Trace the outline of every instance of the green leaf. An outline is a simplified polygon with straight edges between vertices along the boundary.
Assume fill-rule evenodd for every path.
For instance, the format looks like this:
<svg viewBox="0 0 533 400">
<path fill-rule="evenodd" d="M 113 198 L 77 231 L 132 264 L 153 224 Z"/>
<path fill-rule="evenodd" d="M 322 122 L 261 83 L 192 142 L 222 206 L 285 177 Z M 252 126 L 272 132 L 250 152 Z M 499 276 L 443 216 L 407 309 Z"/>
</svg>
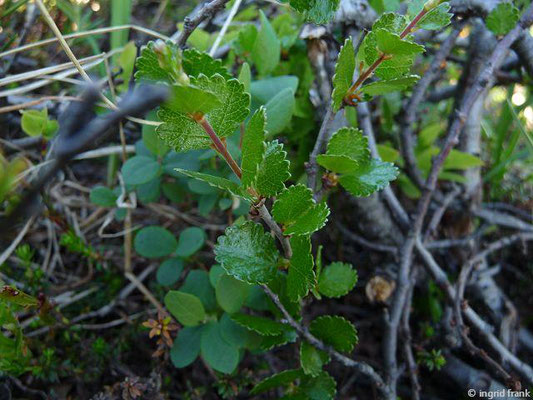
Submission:
<svg viewBox="0 0 533 400">
<path fill-rule="evenodd" d="M 171 96 L 165 103 L 165 107 L 174 112 L 182 113 L 191 116 L 196 114 L 203 115 L 214 109 L 222 106 L 221 102 L 213 92 L 189 85 L 173 85 L 171 88 Z"/>
<path fill-rule="evenodd" d="M 345 40 L 345 42 L 340 51 L 335 68 L 335 73 L 333 80 L 332 107 L 335 112 L 339 110 L 343 104 L 344 98 L 351 86 L 355 68 L 355 52 L 351 38 Z"/>
<path fill-rule="evenodd" d="M 281 45 L 272 26 L 261 9 L 259 13 L 261 24 L 261 29 L 257 34 L 252 51 L 252 58 L 260 75 L 264 76 L 270 73 L 278 66 L 280 59 Z"/>
<path fill-rule="evenodd" d="M 254 81 L 251 84 L 251 93 L 254 100 L 261 104 L 266 104 L 273 98 L 283 90 L 289 88 L 295 93 L 296 93 L 298 87 L 299 81 L 296 76 L 288 75 L 273 77 Z"/>
<path fill-rule="evenodd" d="M 251 91 L 251 82 L 252 78 L 251 71 L 249 64 L 245 61 L 242 66 L 239 74 L 238 79 L 244 86 L 245 90 L 245 92 L 250 93 Z"/>
<path fill-rule="evenodd" d="M 405 28 L 409 22 L 405 16 L 398 14 L 394 12 L 387 12 L 382 15 L 378 20 L 373 23 L 372 31 L 379 29 L 383 29 L 391 32 L 396 34 L 400 34 Z"/>
<path fill-rule="evenodd" d="M 142 141 L 146 148 L 154 155 L 158 157 L 164 157 L 168 153 L 170 149 L 159 137 L 156 132 L 156 127 L 152 125 L 148 125 L 144 124 L 142 127 Z M 155 120 L 157 119 L 155 110 L 147 115 L 147 119 L 151 120 Z"/>
<path fill-rule="evenodd" d="M 336 383 L 334 379 L 326 372 L 322 372 L 316 377 L 307 376 L 303 378 L 300 387 L 302 391 L 306 394 L 309 400 L 332 400 L 335 398 L 336 390 Z"/>
<path fill-rule="evenodd" d="M 176 253 L 180 257 L 185 258 L 189 257 L 195 253 L 203 247 L 205 242 L 205 231 L 198 227 L 190 227 L 185 229 L 180 233 Z"/>
<path fill-rule="evenodd" d="M 193 270 L 188 273 L 183 285 L 181 286 L 180 291 L 186 293 L 196 296 L 200 300 L 207 311 L 213 311 L 216 307 L 216 299 L 214 290 L 211 286 L 208 273 L 203 270 Z"/>
<path fill-rule="evenodd" d="M 286 331 L 291 330 L 290 328 L 284 324 L 270 319 L 265 317 L 251 315 L 245 314 L 233 314 L 231 317 L 233 321 L 242 326 L 263 336 L 276 336 L 281 334 Z"/>
<path fill-rule="evenodd" d="M 213 265 L 209 271 L 209 279 L 212 287 L 215 288 L 218 283 L 218 281 L 225 272 L 223 268 L 219 265 Z"/>
<path fill-rule="evenodd" d="M 287 279 L 287 293 L 289 298 L 295 302 L 306 296 L 310 289 L 314 287 L 316 278 L 313 270 L 314 264 L 312 253 L 311 241 L 309 236 L 293 236 L 290 240 L 291 247 L 293 252 L 290 263 Z"/>
<path fill-rule="evenodd" d="M 317 162 L 329 170 L 334 172 L 343 173 L 353 172 L 359 166 L 368 163 L 370 159 L 370 152 L 368 148 L 368 143 L 367 139 L 360 130 L 353 128 L 341 128 L 332 136 L 328 144 L 326 155 L 321 155 L 317 158 Z"/>
<path fill-rule="evenodd" d="M 260 350 L 267 351 L 280 346 L 284 345 L 288 343 L 294 343 L 298 337 L 296 331 L 292 330 L 287 330 L 282 333 L 278 335 L 272 336 L 263 336 L 260 345 Z"/>
<path fill-rule="evenodd" d="M 242 173 L 241 183 L 246 189 L 252 185 L 256 178 L 259 166 L 263 160 L 266 149 L 266 146 L 264 141 L 266 121 L 265 109 L 262 107 L 256 111 L 249 121 L 244 134 L 242 142 L 242 163 L 241 165 Z"/>
<path fill-rule="evenodd" d="M 205 319 L 205 310 L 201 301 L 196 296 L 178 291 L 169 291 L 164 298 L 165 305 L 174 317 L 184 326 L 195 326 Z"/>
<path fill-rule="evenodd" d="M 216 290 L 215 288 L 217 302 L 223 310 L 230 314 L 232 314 L 240 310 L 246 300 L 250 287 L 248 284 L 238 280 L 227 274 L 223 274 L 219 279 L 216 285 Z"/>
<path fill-rule="evenodd" d="M 303 14 L 307 20 L 316 24 L 327 24 L 334 16 L 339 4 L 339 0 L 290 0 L 290 3 L 293 8 Z"/>
<path fill-rule="evenodd" d="M 102 207 L 115 207 L 116 205 L 117 196 L 114 191 L 104 186 L 97 186 L 92 189 L 90 193 L 90 201 L 95 204 Z"/>
<path fill-rule="evenodd" d="M 217 322 L 208 323 L 203 330 L 201 340 L 201 355 L 210 367 L 221 373 L 230 374 L 235 370 L 239 362 L 239 349 L 224 340 L 221 330 L 221 325 Z"/>
<path fill-rule="evenodd" d="M 135 81 L 174 83 L 182 72 L 181 59 L 180 50 L 173 44 L 169 42 L 165 44 L 160 44 L 150 41 L 146 46 L 141 49 L 141 55 L 137 58 L 136 63 L 137 72 L 135 74 Z"/>
<path fill-rule="evenodd" d="M 316 204 L 311 190 L 303 185 L 299 184 L 284 190 L 279 196 L 273 206 L 272 211 L 273 216 L 276 221 L 284 226 L 284 233 L 287 235 L 308 235 L 320 229 L 325 225 L 329 213 L 329 209 L 325 203 Z"/>
<path fill-rule="evenodd" d="M 375 192 L 384 188 L 393 180 L 398 176 L 399 172 L 397 168 L 392 164 L 377 160 L 373 160 L 365 166 L 360 167 L 358 171 L 350 174 L 342 175 L 339 179 L 339 183 L 348 191 L 353 195 L 357 197 L 361 196 L 365 197 L 370 195 Z"/>
<path fill-rule="evenodd" d="M 168 256 L 176 250 L 177 242 L 173 234 L 163 227 L 157 226 L 149 226 L 141 229 L 135 236 L 134 245 L 135 250 L 142 256 L 148 258 L 156 258 Z"/>
<path fill-rule="evenodd" d="M 243 348 L 248 348 L 255 345 L 261 340 L 261 336 L 257 335 L 233 321 L 228 313 L 224 313 L 219 319 L 219 323 L 221 326 L 221 333 L 224 340 L 231 345 L 240 349 Z"/>
<path fill-rule="evenodd" d="M 240 196 L 248 199 L 251 196 L 245 192 L 240 188 L 238 184 L 234 182 L 227 179 L 216 176 L 211 175 L 198 172 L 185 170 L 180 168 L 175 168 L 174 170 L 182 174 L 198 180 L 207 183 L 211 186 L 227 191 L 232 194 L 236 196 Z"/>
<path fill-rule="evenodd" d="M 221 105 L 208 112 L 205 117 L 219 137 L 223 138 L 231 135 L 242 121 L 246 118 L 249 112 L 248 108 L 250 100 L 250 95 L 244 92 L 244 87 L 237 79 L 226 80 L 221 76 L 217 74 L 208 79 L 204 74 L 191 79 L 191 84 L 200 89 L 213 93 Z M 185 151 L 195 149 L 209 148 L 212 142 L 201 126 L 185 113 L 173 110 L 164 105 L 157 114 L 163 123 L 157 127 L 156 131 L 166 143 L 177 151 Z"/>
<path fill-rule="evenodd" d="M 360 89 L 360 93 L 366 94 L 370 96 L 376 96 L 381 95 L 392 92 L 405 90 L 411 87 L 418 81 L 420 77 L 416 75 L 413 75 L 396 79 L 388 80 L 383 80 L 371 83 L 364 86 Z"/>
<path fill-rule="evenodd" d="M 202 74 L 208 77 L 211 77 L 217 73 L 226 79 L 231 79 L 231 76 L 221 60 L 212 58 L 208 53 L 202 52 L 195 49 L 187 49 L 183 51 L 183 69 L 188 75 L 197 78 Z"/>
<path fill-rule="evenodd" d="M 354 326 L 348 321 L 342 317 L 327 315 L 316 318 L 310 323 L 310 332 L 325 343 L 334 347 L 337 351 L 344 352 L 351 352 L 358 341 L 356 330 Z"/>
<path fill-rule="evenodd" d="M 519 10 L 510 2 L 500 2 L 497 7 L 492 10 L 486 19 L 486 24 L 489 29 L 496 35 L 504 35 L 511 31 L 516 25 L 520 17 Z"/>
<path fill-rule="evenodd" d="M 130 80 L 132 76 L 135 64 L 137 53 L 137 48 L 134 42 L 130 40 L 124 47 L 117 60 L 118 65 L 121 69 L 118 79 L 123 82 L 116 87 L 121 92 L 127 92 L 129 88 Z"/>
<path fill-rule="evenodd" d="M 248 221 L 243 224 L 238 226 L 232 226 L 226 229 L 225 235 L 219 237 L 215 249 L 216 260 L 220 263 L 227 273 L 242 281 L 254 284 L 260 284 L 267 283 L 275 277 L 277 269 L 276 268 L 279 255 L 274 240 L 271 235 L 265 232 L 262 226 L 251 221 Z"/>
<path fill-rule="evenodd" d="M 22 116 L 21 119 L 21 128 L 27 135 L 32 136 L 39 136 L 41 135 L 47 138 L 52 137 L 54 133 L 58 130 L 58 126 L 57 121 L 49 119 L 48 112 L 46 108 L 40 110 L 27 110 L 21 111 Z"/>
<path fill-rule="evenodd" d="M 161 185 L 161 180 L 158 176 L 150 181 L 144 184 L 137 186 L 136 190 L 137 192 L 137 196 L 139 201 L 145 204 L 158 201 L 161 193 L 160 187 Z"/>
<path fill-rule="evenodd" d="M 286 158 L 288 154 L 283 150 L 283 146 L 284 145 L 275 140 L 266 144 L 267 146 L 264 158 L 259 168 L 255 186 L 259 194 L 265 197 L 271 197 L 276 195 L 285 188 L 284 182 L 288 180 L 291 175 L 289 171 L 290 163 Z"/>
<path fill-rule="evenodd" d="M 434 8 L 430 11 L 417 23 L 417 27 L 421 29 L 432 30 L 438 30 L 443 28 L 450 24 L 453 14 L 449 13 L 451 7 L 449 3 L 445 2 Z"/>
<path fill-rule="evenodd" d="M 415 55 L 421 53 L 425 51 L 424 47 L 415 43 L 401 38 L 399 35 L 380 28 L 374 31 L 376 35 L 377 46 L 379 50 L 383 53 L 390 55 L 397 55 L 404 56 Z"/>
<path fill-rule="evenodd" d="M 471 154 L 464 152 L 458 150 L 452 149 L 449 155 L 446 159 L 444 163 L 443 168 L 447 170 L 451 169 L 458 170 L 465 170 L 476 167 L 480 167 L 484 165 L 483 161 L 479 158 Z"/>
<path fill-rule="evenodd" d="M 161 167 L 157 161 L 150 157 L 144 156 L 134 156 L 125 162 L 121 170 L 124 181 L 126 185 L 141 185 L 150 181 L 160 175 Z"/>
<path fill-rule="evenodd" d="M 295 96 L 294 91 L 290 88 L 285 88 L 265 104 L 267 124 L 266 128 L 269 138 L 278 134 L 290 123 L 294 111 L 295 103 Z"/>
<path fill-rule="evenodd" d="M 161 263 L 158 269 L 156 276 L 158 283 L 164 286 L 170 286 L 175 284 L 179 279 L 183 270 L 183 261 L 178 258 L 170 258 Z"/>
<path fill-rule="evenodd" d="M 186 327 L 180 330 L 176 339 L 170 352 L 170 357 L 173 364 L 176 368 L 182 368 L 186 367 L 196 360 L 200 352 L 200 348 L 203 326 L 198 326 L 194 327 Z"/>
<path fill-rule="evenodd" d="M 322 371 L 322 366 L 327 363 L 328 363 L 330 359 L 328 354 L 325 352 L 317 349 L 306 341 L 302 341 L 300 349 L 300 362 L 302 369 L 306 375 L 310 375 L 314 377 L 318 376 Z"/>
<path fill-rule="evenodd" d="M 321 154 L 317 156 L 317 163 L 326 169 L 333 172 L 340 173 L 349 173 L 357 169 L 359 165 L 357 161 L 347 156 L 343 155 L 337 155 Z"/>
<path fill-rule="evenodd" d="M 411 68 L 414 62 L 415 56 L 413 55 L 398 55 L 393 57 L 382 62 L 380 66 L 376 70 L 375 74 L 378 78 L 386 80 L 390 80 L 400 78 L 410 73 Z"/>
<path fill-rule="evenodd" d="M 337 298 L 345 295 L 350 291 L 351 291 L 357 282 L 357 272 L 353 269 L 351 265 L 339 262 L 336 262 L 331 264 L 322 270 L 318 280 L 318 291 L 323 295 L 327 297 Z"/>
<path fill-rule="evenodd" d="M 268 391 L 281 386 L 286 386 L 295 381 L 303 377 L 305 375 L 301 369 L 296 369 L 292 370 L 287 370 L 271 376 L 265 379 L 255 386 L 249 394 L 257 395 Z"/>
<path fill-rule="evenodd" d="M 5 285 L 0 288 L 0 300 L 23 307 L 34 307 L 38 306 L 39 302 L 36 298 L 25 293 L 17 289 L 10 286 Z M 4 303 L 1 308 L 5 307 Z"/>
</svg>

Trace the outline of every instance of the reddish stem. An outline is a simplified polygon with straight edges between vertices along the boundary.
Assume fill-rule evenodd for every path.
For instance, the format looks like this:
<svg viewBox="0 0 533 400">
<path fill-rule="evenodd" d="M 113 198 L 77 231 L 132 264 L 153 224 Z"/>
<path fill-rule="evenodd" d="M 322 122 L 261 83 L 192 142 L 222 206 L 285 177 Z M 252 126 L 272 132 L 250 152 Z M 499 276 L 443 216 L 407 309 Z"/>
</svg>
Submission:
<svg viewBox="0 0 533 400">
<path fill-rule="evenodd" d="M 233 158 L 228 151 L 226 146 L 221 140 L 215 132 L 212 127 L 207 120 L 203 117 L 195 120 L 201 125 L 212 141 L 215 149 L 225 160 L 232 170 L 237 176 L 240 180 L 242 177 L 242 170 Z"/>
</svg>

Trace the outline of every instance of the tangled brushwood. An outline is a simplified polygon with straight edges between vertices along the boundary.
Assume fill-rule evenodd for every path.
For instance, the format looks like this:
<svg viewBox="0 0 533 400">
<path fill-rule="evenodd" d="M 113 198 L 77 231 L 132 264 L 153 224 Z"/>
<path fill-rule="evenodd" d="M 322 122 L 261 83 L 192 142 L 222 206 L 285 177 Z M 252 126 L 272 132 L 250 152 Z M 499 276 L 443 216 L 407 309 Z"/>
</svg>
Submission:
<svg viewBox="0 0 533 400">
<path fill-rule="evenodd" d="M 532 266 L 533 216 L 533 97 L 530 91 L 533 74 L 533 6 L 530 1 L 424 0 L 287 0 L 279 2 L 248 0 L 212 0 L 198 5 L 140 0 L 82 1 L 0 0 L 0 122 L 3 128 L 0 155 L 0 399 L 312 399 L 456 399 L 474 397 L 524 398 L 533 385 Z"/>
</svg>

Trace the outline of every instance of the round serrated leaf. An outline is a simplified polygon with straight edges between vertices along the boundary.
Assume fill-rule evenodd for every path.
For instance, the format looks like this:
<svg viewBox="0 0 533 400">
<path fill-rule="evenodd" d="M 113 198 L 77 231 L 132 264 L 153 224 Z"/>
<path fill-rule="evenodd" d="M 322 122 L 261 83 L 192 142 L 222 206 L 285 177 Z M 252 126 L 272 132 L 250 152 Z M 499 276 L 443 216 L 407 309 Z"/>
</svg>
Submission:
<svg viewBox="0 0 533 400">
<path fill-rule="evenodd" d="M 228 313 L 234 313 L 240 310 L 244 303 L 248 294 L 250 286 L 246 283 L 238 280 L 229 275 L 225 274 L 218 279 L 216 287 L 216 298 L 221 308 Z"/>
<path fill-rule="evenodd" d="M 196 327 L 186 327 L 180 330 L 176 339 L 170 352 L 170 357 L 173 364 L 176 368 L 183 368 L 195 361 L 200 352 L 201 335 L 203 326 L 198 326 Z"/>
<path fill-rule="evenodd" d="M 159 226 L 148 226 L 140 230 L 135 237 L 134 244 L 135 250 L 142 256 L 149 258 L 156 258 L 168 256 L 176 250 L 177 242 L 173 234 L 164 228 Z"/>
<path fill-rule="evenodd" d="M 110 189 L 106 187 L 102 186 L 97 186 L 92 189 L 90 193 L 90 201 L 95 204 L 102 207 L 115 207 L 116 205 L 117 195 Z"/>
<path fill-rule="evenodd" d="M 239 363 L 239 349 L 236 347 L 230 344 L 222 337 L 221 326 L 218 322 L 210 322 L 204 329 L 201 340 L 201 355 L 208 364 L 210 366 L 217 371 L 227 374 L 232 373 Z"/>
<path fill-rule="evenodd" d="M 124 181 L 127 185 L 140 185 L 148 182 L 158 176 L 161 168 L 159 163 L 155 160 L 146 156 L 135 156 L 126 161 L 126 162 L 122 167 L 122 173 Z"/>
<path fill-rule="evenodd" d="M 183 261 L 178 258 L 169 258 L 162 263 L 159 267 L 156 276 L 158 283 L 165 286 L 170 286 L 174 284 L 178 281 L 183 270 Z"/>
<path fill-rule="evenodd" d="M 224 236 L 219 237 L 215 249 L 216 259 L 226 271 L 230 275 L 242 281 L 254 284 L 269 283 L 275 276 L 278 257 L 278 251 L 275 245 L 274 239 L 267 233 L 265 233 L 263 227 L 251 221 L 248 221 L 241 225 L 227 228 Z"/>
<path fill-rule="evenodd" d="M 187 228 L 180 233 L 178 242 L 178 246 L 176 250 L 176 254 L 182 258 L 186 258 L 192 255 L 200 249 L 202 248 L 205 242 L 205 232 L 201 228 L 195 227 Z"/>
<path fill-rule="evenodd" d="M 315 318 L 310 325 L 310 331 L 312 334 L 326 343 L 332 346 L 337 350 L 343 352 L 351 352 L 358 341 L 356 330 L 354 326 L 349 321 L 342 317 L 328 315 Z"/>
<path fill-rule="evenodd" d="M 339 262 L 335 262 L 322 270 L 318 282 L 318 291 L 326 297 L 340 297 L 347 294 L 355 285 L 357 281 L 357 272 L 353 269 L 351 265 Z"/>
<path fill-rule="evenodd" d="M 205 310 L 199 298 L 193 295 L 179 291 L 169 291 L 164 299 L 165 305 L 174 317 L 184 326 L 195 326 L 205 319 Z"/>
</svg>

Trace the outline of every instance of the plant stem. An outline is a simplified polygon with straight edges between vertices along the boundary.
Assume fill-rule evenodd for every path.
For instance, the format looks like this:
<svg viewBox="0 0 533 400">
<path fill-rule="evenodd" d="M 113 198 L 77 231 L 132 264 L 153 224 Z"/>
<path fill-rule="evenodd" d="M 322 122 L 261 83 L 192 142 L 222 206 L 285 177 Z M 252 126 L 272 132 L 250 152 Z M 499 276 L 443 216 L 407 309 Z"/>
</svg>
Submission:
<svg viewBox="0 0 533 400">
<path fill-rule="evenodd" d="M 211 139 L 216 150 L 225 160 L 232 170 L 237 176 L 240 180 L 242 177 L 242 171 L 241 169 L 228 151 L 226 146 L 221 140 L 213 129 L 209 122 L 203 117 L 195 120 L 200 124 Z"/>
<path fill-rule="evenodd" d="M 360 88 L 366 80 L 372 76 L 376 69 L 380 66 L 382 62 L 386 60 L 390 55 L 383 53 L 377 60 L 362 73 L 356 81 L 351 87 L 348 91 L 347 96 L 351 95 L 360 89 Z M 409 34 L 413 31 L 417 24 L 428 12 L 424 7 L 418 14 L 408 25 L 402 32 L 399 38 L 403 39 Z"/>
</svg>

